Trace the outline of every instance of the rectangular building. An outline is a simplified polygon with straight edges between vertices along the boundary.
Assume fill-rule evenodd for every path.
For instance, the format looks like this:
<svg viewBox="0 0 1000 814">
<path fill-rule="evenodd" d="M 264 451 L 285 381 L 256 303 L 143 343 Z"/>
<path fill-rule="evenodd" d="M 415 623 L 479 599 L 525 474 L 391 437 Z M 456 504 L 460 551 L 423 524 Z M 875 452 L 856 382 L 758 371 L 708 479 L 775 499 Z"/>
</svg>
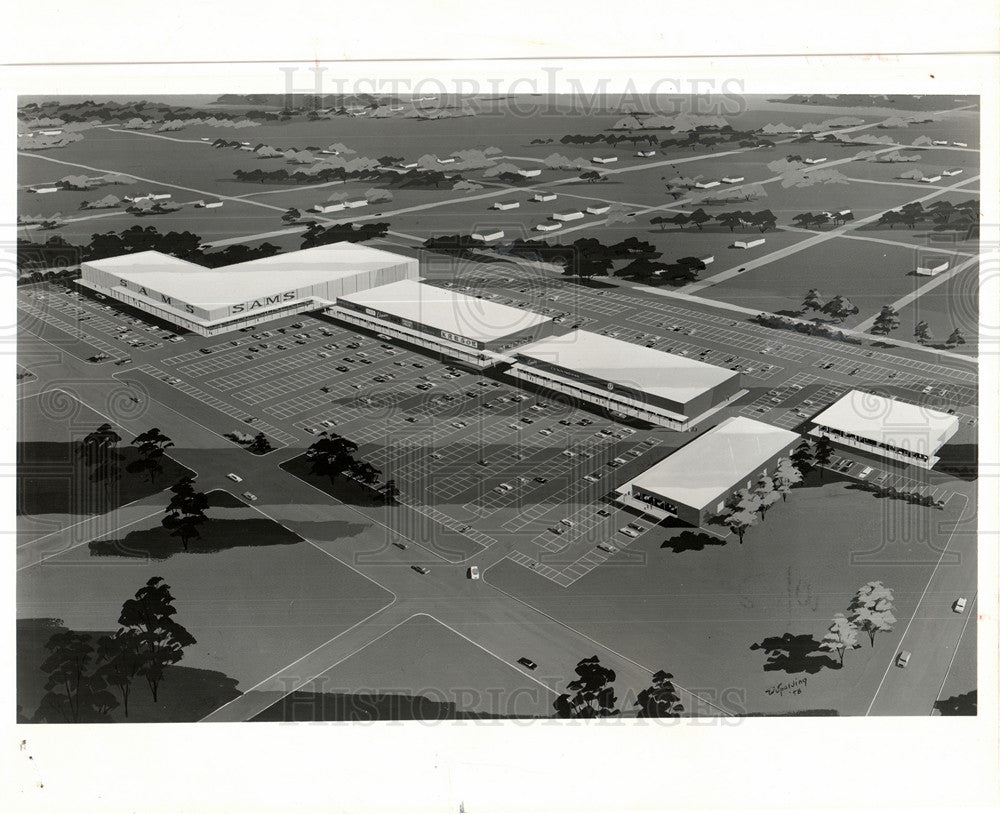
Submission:
<svg viewBox="0 0 1000 814">
<path fill-rule="evenodd" d="M 378 333 L 382 333 L 453 359 L 457 359 L 479 368 L 487 368 L 501 363 L 508 349 L 546 335 L 557 327 L 550 317 L 410 280 L 406 280 L 372 290 L 341 296 L 329 313 L 344 322 Z"/>
<path fill-rule="evenodd" d="M 563 223 L 559 222 L 545 222 L 535 226 L 535 231 L 553 231 L 562 228 Z"/>
<path fill-rule="evenodd" d="M 493 203 L 491 208 L 498 210 L 507 210 L 519 208 L 520 202 L 516 200 L 501 200 Z"/>
<path fill-rule="evenodd" d="M 584 213 L 578 210 L 564 210 L 555 213 L 551 216 L 553 220 L 565 222 L 584 218 Z"/>
<path fill-rule="evenodd" d="M 922 276 L 934 276 L 948 269 L 950 261 L 946 260 L 935 260 L 925 261 L 920 265 L 916 266 L 915 273 Z"/>
<path fill-rule="evenodd" d="M 533 194 L 531 200 L 539 202 L 546 202 L 558 199 L 557 198 L 557 194 L 548 192 L 542 192 L 540 191 Z"/>
<path fill-rule="evenodd" d="M 98 293 L 127 304 L 181 328 L 206 336 L 224 333 L 296 313 L 333 306 L 339 296 L 403 280 L 418 278 L 420 265 L 416 259 L 344 241 L 214 269 L 207 268 L 154 251 L 149 251 L 81 263 L 81 284 Z"/>
<path fill-rule="evenodd" d="M 617 162 L 618 158 L 617 156 L 596 156 L 591 159 L 593 163 L 603 164 L 607 164 Z"/>
<path fill-rule="evenodd" d="M 761 475 L 773 471 L 779 459 L 789 457 L 801 438 L 797 433 L 740 416 L 727 419 L 697 437 L 618 489 L 618 502 L 636 508 L 661 520 L 675 517 L 693 526 L 700 526 L 724 510 L 727 498 L 739 488 L 752 488 Z"/>
<path fill-rule="evenodd" d="M 929 469 L 938 462 L 937 452 L 959 429 L 959 417 L 921 406 L 855 390 L 854 389 L 811 420 L 814 426 L 809 435 L 826 437 L 832 442 L 851 447 L 882 457 Z"/>
<path fill-rule="evenodd" d="M 538 177 L 541 173 L 541 169 L 519 169 L 517 174 L 523 177 Z"/>
<path fill-rule="evenodd" d="M 762 245 L 766 242 L 765 238 L 756 239 L 747 241 L 735 241 L 733 245 L 735 248 L 746 249 L 753 248 L 757 246 Z"/>
<path fill-rule="evenodd" d="M 573 330 L 561 336 L 551 336 L 520 348 L 513 354 L 515 361 L 509 373 L 520 379 L 601 407 L 612 413 L 679 430 L 686 430 L 741 394 L 739 373 L 685 357 L 652 349 L 582 330 Z"/>
<path fill-rule="evenodd" d="M 341 211 L 345 210 L 345 204 L 341 201 L 333 202 L 317 204 L 310 208 L 310 211 L 318 213 L 327 213 Z"/>
<path fill-rule="evenodd" d="M 471 234 L 471 238 L 485 242 L 489 242 L 503 238 L 505 234 L 503 230 L 496 229 L 492 230 L 484 230 L 480 232 L 475 232 Z"/>
<path fill-rule="evenodd" d="M 586 206 L 586 212 L 590 214 L 599 215 L 607 213 L 610 209 L 610 204 L 600 203 L 594 203 Z"/>
</svg>

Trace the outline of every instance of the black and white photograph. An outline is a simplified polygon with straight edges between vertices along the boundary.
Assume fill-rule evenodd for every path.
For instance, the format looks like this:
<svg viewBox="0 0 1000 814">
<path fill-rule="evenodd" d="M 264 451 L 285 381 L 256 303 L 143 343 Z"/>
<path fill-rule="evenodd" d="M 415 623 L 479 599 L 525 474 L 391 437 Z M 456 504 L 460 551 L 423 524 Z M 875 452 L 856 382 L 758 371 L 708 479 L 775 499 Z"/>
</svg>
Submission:
<svg viewBox="0 0 1000 814">
<path fill-rule="evenodd" d="M 814 789 L 839 759 L 846 775 L 865 774 L 908 726 L 950 762 L 981 742 L 980 760 L 996 751 L 997 104 L 995 52 L 904 57 L 895 68 L 856 62 L 840 74 L 804 58 L 800 75 L 763 60 L 545 62 L 341 63 L 319 58 L 211 66 L 83 61 L 9 65 L 3 257 L 11 290 L 4 349 L 17 384 L 7 400 L 11 692 L 5 698 L 20 811 L 47 810 L 35 738 L 90 753 L 93 736 L 144 744 L 164 761 L 205 737 L 230 745 L 350 755 L 355 735 L 383 753 L 366 765 L 362 796 L 274 797 L 268 810 L 476 811 L 670 810 L 676 802 L 659 797 L 477 794 L 459 760 L 425 797 L 390 767 L 425 738 L 475 738 L 476 748 L 557 737 L 589 753 L 558 774 L 626 769 L 625 749 L 681 756 L 702 737 L 757 760 L 815 745 Z M 185 809 L 154 800 L 121 811 L 228 810 L 235 795 Z M 776 810 L 761 787 L 729 805 Z M 714 791 L 677 797 L 677 805 L 718 805 Z M 77 811 L 118 811 L 118 788 L 103 809 L 98 794 Z"/>
</svg>

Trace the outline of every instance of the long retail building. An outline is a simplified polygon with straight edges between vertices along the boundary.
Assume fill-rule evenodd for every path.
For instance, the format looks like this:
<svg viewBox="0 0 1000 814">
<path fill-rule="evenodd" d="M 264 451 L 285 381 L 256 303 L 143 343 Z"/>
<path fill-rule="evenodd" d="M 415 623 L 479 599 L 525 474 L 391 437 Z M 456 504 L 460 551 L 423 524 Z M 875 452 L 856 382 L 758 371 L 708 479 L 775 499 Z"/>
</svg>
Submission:
<svg viewBox="0 0 1000 814">
<path fill-rule="evenodd" d="M 852 390 L 811 420 L 814 426 L 809 434 L 815 437 L 824 436 L 833 442 L 877 455 L 881 457 L 930 469 L 939 461 L 938 452 L 959 429 L 959 420 L 957 416 L 922 406 L 856 390 Z"/>
<path fill-rule="evenodd" d="M 328 313 L 341 321 L 409 343 L 441 355 L 483 369 L 500 364 L 512 348 L 547 335 L 559 328 L 550 317 L 410 280 L 405 280 L 389 285 L 338 297 L 336 304 Z"/>
<path fill-rule="evenodd" d="M 689 429 L 741 395 L 739 373 L 682 356 L 636 345 L 607 336 L 577 329 L 560 336 L 551 336 L 517 349 L 513 354 L 513 364 L 509 372 L 520 380 L 585 401 L 617 414 L 682 431 Z"/>
<path fill-rule="evenodd" d="M 81 263 L 81 284 L 96 292 L 136 308 L 180 328 L 207 336 L 224 333 L 300 312 L 330 308 L 340 296 L 419 277 L 419 264 L 416 259 L 353 243 L 336 243 L 212 269 L 154 251 L 149 251 Z"/>
<path fill-rule="evenodd" d="M 741 488 L 751 488 L 761 475 L 772 471 L 780 458 L 790 457 L 800 437 L 797 433 L 740 416 L 727 419 L 678 449 L 661 461 L 618 488 L 618 501 L 660 519 L 675 517 L 694 526 L 703 525 L 709 518 L 722 512 L 728 495 Z"/>
</svg>

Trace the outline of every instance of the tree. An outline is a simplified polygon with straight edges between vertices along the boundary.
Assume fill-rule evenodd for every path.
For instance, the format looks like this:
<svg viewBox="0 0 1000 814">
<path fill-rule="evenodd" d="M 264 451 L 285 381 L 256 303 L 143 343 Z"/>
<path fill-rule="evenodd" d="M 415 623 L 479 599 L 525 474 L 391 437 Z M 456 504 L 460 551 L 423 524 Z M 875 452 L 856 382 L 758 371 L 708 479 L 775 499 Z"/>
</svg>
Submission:
<svg viewBox="0 0 1000 814">
<path fill-rule="evenodd" d="M 354 463 L 353 455 L 358 449 L 358 445 L 334 433 L 325 433 L 306 450 L 306 457 L 311 463 L 311 472 L 316 475 L 328 477 L 331 483 Z"/>
<path fill-rule="evenodd" d="M 157 428 L 152 428 L 133 439 L 132 444 L 137 448 L 144 467 L 149 471 L 150 481 L 155 481 L 155 475 L 162 472 L 162 462 L 166 448 L 174 446 L 173 442 Z"/>
<path fill-rule="evenodd" d="M 814 469 L 816 465 L 815 451 L 812 443 L 808 438 L 803 438 L 791 455 L 791 460 L 798 471 L 804 475 Z"/>
<path fill-rule="evenodd" d="M 808 310 L 819 311 L 823 310 L 822 295 L 817 289 L 810 289 L 806 296 L 805 295 L 801 309 L 803 311 Z"/>
<path fill-rule="evenodd" d="M 946 343 L 949 347 L 953 347 L 957 345 L 966 344 L 966 341 L 959 329 L 955 328 L 946 341 Z"/>
<path fill-rule="evenodd" d="M 588 183 L 594 183 L 601 180 L 604 178 L 603 174 L 595 170 L 590 170 L 582 173 L 579 177 L 580 180 L 584 180 Z"/>
<path fill-rule="evenodd" d="M 782 493 L 776 489 L 773 479 L 766 474 L 762 474 L 758 481 L 754 491 L 754 495 L 758 503 L 758 510 L 763 521 L 768 509 L 782 498 Z"/>
<path fill-rule="evenodd" d="M 281 220 L 288 223 L 296 222 L 303 216 L 299 209 L 292 207 L 282 214 Z"/>
<path fill-rule="evenodd" d="M 873 648 L 874 640 L 876 632 L 890 632 L 897 619 L 892 615 L 894 594 L 892 590 L 885 587 L 881 581 L 873 581 L 865 584 L 855 594 L 847 609 L 851 613 L 850 620 L 855 627 L 868 633 Z"/>
<path fill-rule="evenodd" d="M 834 452 L 834 448 L 832 443 L 826 435 L 820 435 L 816 443 L 814 456 L 816 465 L 820 472 L 820 479 L 822 480 L 823 468 L 829 464 Z"/>
<path fill-rule="evenodd" d="M 680 698 L 672 682 L 673 675 L 661 670 L 653 675 L 651 687 L 643 690 L 637 695 L 637 705 L 639 709 L 636 717 L 645 718 L 678 718 L 685 709 L 680 702 Z"/>
<path fill-rule="evenodd" d="M 598 655 L 581 660 L 576 666 L 575 671 L 579 678 L 567 684 L 567 688 L 572 694 L 563 694 L 556 699 L 554 706 L 559 716 L 565 718 L 589 718 L 610 717 L 620 715 L 620 710 L 615 709 L 617 699 L 612 684 L 616 678 L 615 671 L 600 665 Z"/>
<path fill-rule="evenodd" d="M 803 478 L 801 471 L 797 468 L 789 458 L 780 458 L 777 462 L 773 480 L 774 486 L 780 495 L 783 502 L 786 500 L 787 495 L 793 486 L 801 482 Z"/>
<path fill-rule="evenodd" d="M 745 532 L 758 523 L 759 518 L 756 510 L 746 509 L 736 509 L 727 514 L 724 519 L 725 525 L 732 531 L 737 534 L 740 544 L 743 544 Z"/>
<path fill-rule="evenodd" d="M 899 316 L 897 311 L 890 305 L 884 305 L 875 319 L 870 332 L 882 335 L 887 335 L 893 330 L 899 327 Z"/>
<path fill-rule="evenodd" d="M 161 522 L 164 528 L 171 532 L 171 536 L 179 536 L 184 550 L 188 551 L 188 540 L 200 537 L 197 527 L 208 520 L 204 512 L 208 507 L 208 499 L 204 494 L 196 492 L 193 485 L 193 479 L 187 475 L 170 488 L 173 496 L 165 510 L 166 515 Z"/>
<path fill-rule="evenodd" d="M 273 448 L 265 434 L 261 430 L 254 438 L 252 442 L 248 445 L 247 450 L 255 454 L 263 454 L 272 450 Z"/>
<path fill-rule="evenodd" d="M 85 689 L 85 672 L 92 658 L 93 649 L 89 636 L 70 630 L 66 630 L 52 635 L 46 643 L 45 648 L 50 653 L 41 666 L 41 670 L 49 675 L 44 687 L 48 692 L 43 701 L 42 707 L 53 707 L 62 715 L 66 722 L 78 722 L 80 718 L 82 693 Z"/>
<path fill-rule="evenodd" d="M 158 690 L 164 674 L 164 668 L 181 660 L 184 648 L 196 643 L 195 638 L 181 625 L 172 618 L 176 613 L 169 587 L 161 577 L 153 577 L 135 593 L 135 599 L 129 599 L 123 604 L 118 623 L 128 630 L 135 630 L 141 661 L 136 673 L 145 677 L 155 703 L 158 697 Z"/>
<path fill-rule="evenodd" d="M 837 653 L 839 657 L 841 666 L 843 665 L 845 652 L 849 649 L 855 649 L 860 646 L 857 641 L 857 630 L 844 614 L 839 613 L 834 616 L 831 624 L 819 645 L 821 649 Z"/>
<path fill-rule="evenodd" d="M 104 423 L 82 439 L 79 451 L 86 464 L 91 467 L 91 479 L 104 485 L 105 498 L 107 499 L 111 484 L 121 478 L 121 457 L 117 451 L 117 445 L 122 440 L 109 423 Z"/>
<path fill-rule="evenodd" d="M 381 471 L 368 462 L 363 462 L 358 465 L 356 474 L 360 481 L 368 485 L 374 485 L 378 481 Z"/>
<path fill-rule="evenodd" d="M 396 485 L 394 479 L 388 479 L 377 491 L 382 494 L 384 501 L 390 504 L 394 504 L 400 492 Z"/>
<path fill-rule="evenodd" d="M 933 339 L 933 334 L 927 322 L 925 321 L 919 321 L 914 328 L 914 338 L 922 345 Z"/>
<path fill-rule="evenodd" d="M 133 680 L 142 664 L 141 643 L 139 630 L 131 628 L 121 628 L 113 634 L 101 637 L 97 644 L 97 657 L 100 662 L 99 670 L 109 685 L 116 688 L 121 696 L 124 713 L 127 719 L 129 712 L 129 701 Z"/>
<path fill-rule="evenodd" d="M 846 318 L 859 312 L 858 307 L 845 297 L 838 295 L 828 302 L 820 309 L 822 312 L 830 315 L 839 322 L 843 322 Z"/>
<path fill-rule="evenodd" d="M 708 215 L 703 209 L 699 208 L 692 212 L 688 217 L 688 222 L 695 224 L 699 231 L 703 231 L 703 224 L 713 219 L 712 216 Z"/>
</svg>

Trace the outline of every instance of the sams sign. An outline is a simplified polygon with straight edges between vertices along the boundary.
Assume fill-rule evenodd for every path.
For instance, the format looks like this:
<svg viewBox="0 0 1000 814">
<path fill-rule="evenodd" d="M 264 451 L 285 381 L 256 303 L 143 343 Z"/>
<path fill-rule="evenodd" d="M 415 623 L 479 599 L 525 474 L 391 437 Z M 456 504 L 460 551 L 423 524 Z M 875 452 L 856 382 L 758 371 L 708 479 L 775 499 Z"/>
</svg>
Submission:
<svg viewBox="0 0 1000 814">
<path fill-rule="evenodd" d="M 295 291 L 288 291 L 282 293 L 253 300 L 247 303 L 237 304 L 230 307 L 230 314 L 236 314 L 243 313 L 260 308 L 291 301 L 295 299 Z"/>
</svg>

